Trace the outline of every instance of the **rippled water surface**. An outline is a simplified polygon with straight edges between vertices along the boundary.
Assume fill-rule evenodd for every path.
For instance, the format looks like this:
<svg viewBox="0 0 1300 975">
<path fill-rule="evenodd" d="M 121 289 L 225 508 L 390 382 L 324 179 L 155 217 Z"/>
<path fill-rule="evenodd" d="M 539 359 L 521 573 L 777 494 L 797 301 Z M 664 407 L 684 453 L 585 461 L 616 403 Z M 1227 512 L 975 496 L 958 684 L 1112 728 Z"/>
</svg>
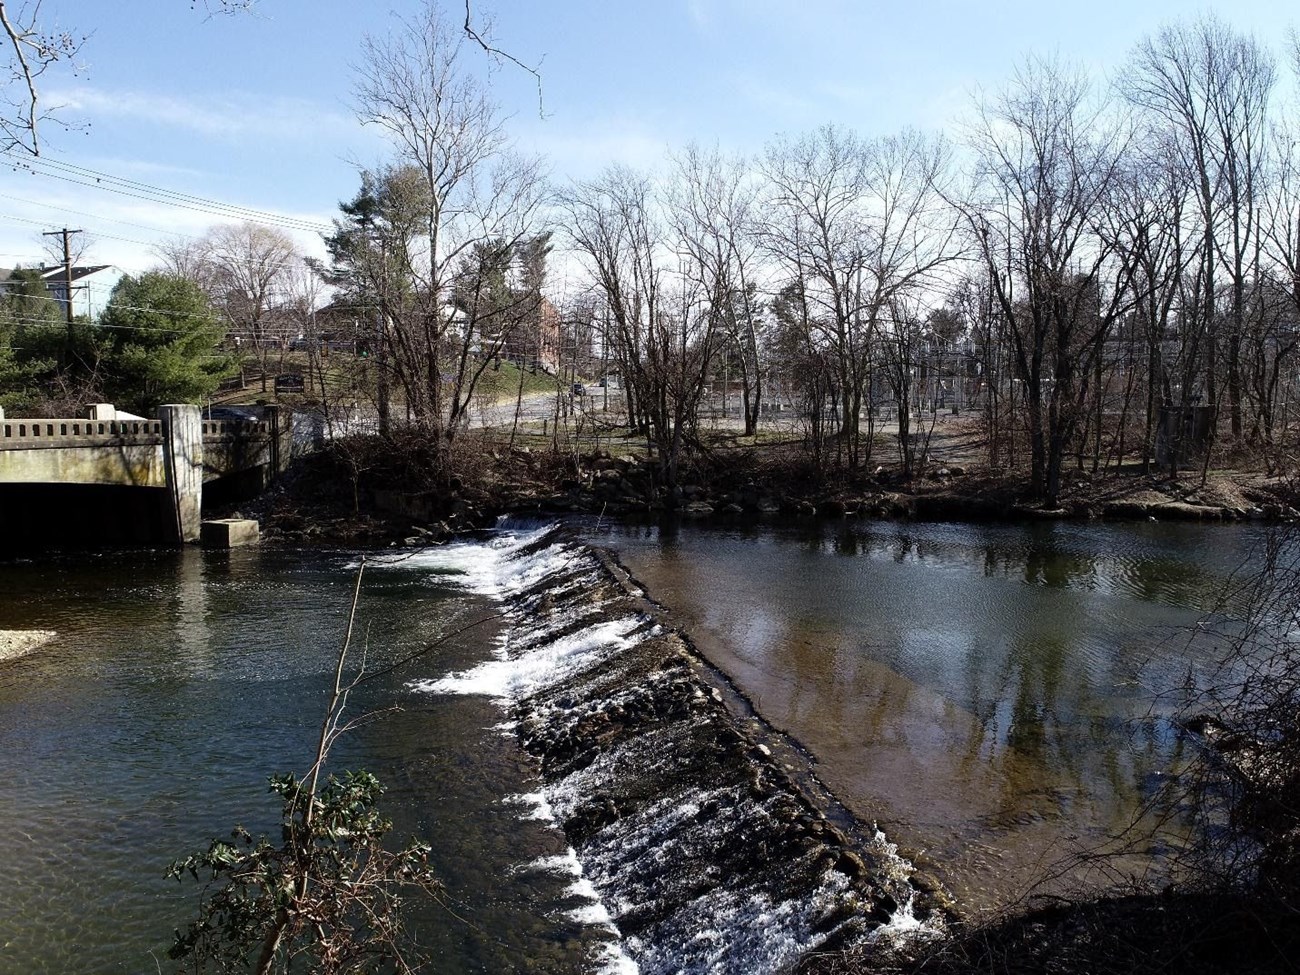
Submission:
<svg viewBox="0 0 1300 975">
<path fill-rule="evenodd" d="M 851 521 L 794 528 L 721 529 L 691 525 L 585 530 L 595 542 L 612 546 L 653 597 L 675 610 L 706 654 L 741 687 L 767 719 L 802 742 L 817 758 L 820 777 L 861 817 L 880 825 L 947 880 L 965 909 L 976 911 L 1008 903 L 1070 852 L 1091 849 L 1131 824 L 1187 747 L 1170 724 L 1168 692 L 1216 653 L 1209 641 L 1194 638 L 1196 622 L 1216 601 L 1229 578 L 1250 561 L 1263 529 L 1239 526 L 1048 524 L 1017 526 Z M 1131 871 L 1151 867 L 1145 851 L 1118 862 Z"/>
<path fill-rule="evenodd" d="M 303 771 L 310 759 L 354 580 L 353 556 L 266 549 L 234 552 L 133 552 L 0 564 L 0 628 L 34 627 L 58 631 L 57 640 L 26 658 L 0 666 L 0 972 L 131 973 L 174 970 L 164 957 L 171 933 L 192 915 L 197 888 L 163 879 L 167 864 L 242 823 L 254 831 L 274 829 L 279 812 L 265 786 L 274 771 Z M 417 932 L 446 972 L 498 972 L 530 965 L 537 971 L 576 971 L 589 939 L 588 927 L 571 919 L 570 877 L 565 871 L 524 869 L 535 858 L 565 856 L 566 844 L 554 829 L 528 820 L 505 797 L 532 789 L 532 774 L 512 740 L 493 729 L 503 715 L 487 697 L 436 697 L 412 691 L 406 682 L 441 675 L 485 658 L 499 623 L 491 619 L 367 687 L 353 700 L 354 713 L 401 706 L 346 736 L 333 757 L 337 766 L 371 768 L 389 788 L 384 804 L 400 839 L 416 833 L 434 841 L 436 870 L 447 883 L 448 905 L 421 916 Z M 448 583 L 455 573 L 367 572 L 356 643 L 367 647 L 372 670 L 417 651 L 438 635 L 499 612 L 497 604 Z"/>
<path fill-rule="evenodd" d="M 578 528 L 621 558 L 772 723 L 808 747 L 826 784 L 866 822 L 874 820 L 950 884 L 964 908 L 978 910 L 1007 902 L 1067 850 L 1090 845 L 1131 822 L 1183 748 L 1157 695 L 1212 656 L 1212 647 L 1186 634 L 1261 537 L 1256 528 L 1149 525 L 968 526 L 849 522 L 784 529 Z M 275 827 L 278 810 L 266 792 L 266 776 L 307 766 L 347 613 L 357 555 L 268 549 L 233 552 L 127 552 L 0 563 L 0 628 L 50 628 L 59 637 L 25 659 L 0 664 L 0 972 L 150 972 L 196 903 L 196 889 L 163 879 L 167 863 L 241 823 L 256 832 Z M 449 903 L 419 917 L 417 932 L 444 972 L 591 971 L 610 933 L 574 875 L 579 868 L 560 833 L 508 798 L 536 793 L 538 784 L 489 695 L 529 674 L 494 670 L 502 607 L 476 548 L 469 545 L 366 574 L 357 635 L 373 671 L 413 654 L 416 659 L 363 687 L 354 711 L 386 711 L 344 738 L 334 756 L 337 766 L 371 768 L 390 788 L 385 801 L 400 840 L 415 832 L 431 839 Z M 483 621 L 438 645 L 430 643 L 477 620 Z"/>
</svg>

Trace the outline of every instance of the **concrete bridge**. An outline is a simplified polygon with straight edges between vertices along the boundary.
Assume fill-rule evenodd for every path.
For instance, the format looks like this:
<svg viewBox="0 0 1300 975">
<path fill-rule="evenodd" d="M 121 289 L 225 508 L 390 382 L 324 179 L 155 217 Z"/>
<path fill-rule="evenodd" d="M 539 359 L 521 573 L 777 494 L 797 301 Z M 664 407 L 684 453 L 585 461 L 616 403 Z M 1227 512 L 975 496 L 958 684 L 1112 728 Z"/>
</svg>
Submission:
<svg viewBox="0 0 1300 975">
<path fill-rule="evenodd" d="M 290 425 L 277 407 L 263 407 L 263 420 L 204 420 L 197 405 L 167 405 L 160 407 L 157 420 L 120 418 L 110 404 L 92 406 L 89 419 L 50 418 L 6 419 L 0 412 L 0 485 L 84 484 L 166 489 L 169 534 L 179 544 L 198 540 L 204 482 L 247 472 L 260 475 L 262 487 L 289 461 L 291 448 Z"/>
</svg>

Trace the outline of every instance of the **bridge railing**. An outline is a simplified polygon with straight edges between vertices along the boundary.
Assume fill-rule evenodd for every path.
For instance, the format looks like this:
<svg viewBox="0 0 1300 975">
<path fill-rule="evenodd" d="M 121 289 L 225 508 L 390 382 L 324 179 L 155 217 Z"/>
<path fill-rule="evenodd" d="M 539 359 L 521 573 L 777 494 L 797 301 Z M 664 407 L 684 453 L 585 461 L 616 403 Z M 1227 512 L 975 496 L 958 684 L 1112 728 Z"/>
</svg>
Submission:
<svg viewBox="0 0 1300 975">
<path fill-rule="evenodd" d="M 203 420 L 202 429 L 205 439 L 217 437 L 248 437 L 269 436 L 273 432 L 271 424 L 267 421 L 255 420 Z"/>
<path fill-rule="evenodd" d="M 0 421 L 0 450 L 25 446 L 47 446 L 74 439 L 103 438 L 133 442 L 152 442 L 161 437 L 161 423 L 156 420 L 89 420 L 62 418 L 17 418 Z"/>
<path fill-rule="evenodd" d="M 87 420 L 63 418 L 16 418 L 0 421 L 0 449 L 55 447 L 75 441 L 83 445 L 89 440 L 119 444 L 153 444 L 161 442 L 162 430 L 158 420 Z M 272 430 L 267 421 L 245 420 L 204 420 L 202 424 L 203 439 L 256 438 L 271 436 Z"/>
</svg>

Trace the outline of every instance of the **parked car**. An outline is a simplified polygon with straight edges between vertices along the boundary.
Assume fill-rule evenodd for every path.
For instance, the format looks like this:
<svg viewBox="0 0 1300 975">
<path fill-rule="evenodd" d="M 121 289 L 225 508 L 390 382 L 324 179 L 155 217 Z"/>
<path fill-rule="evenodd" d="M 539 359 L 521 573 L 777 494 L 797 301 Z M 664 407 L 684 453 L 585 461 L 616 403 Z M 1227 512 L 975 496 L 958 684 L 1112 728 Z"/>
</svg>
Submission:
<svg viewBox="0 0 1300 975">
<path fill-rule="evenodd" d="M 575 397 L 582 397 L 587 395 L 587 390 L 585 384 L 580 382 L 574 382 L 571 387 L 571 395 Z"/>
</svg>

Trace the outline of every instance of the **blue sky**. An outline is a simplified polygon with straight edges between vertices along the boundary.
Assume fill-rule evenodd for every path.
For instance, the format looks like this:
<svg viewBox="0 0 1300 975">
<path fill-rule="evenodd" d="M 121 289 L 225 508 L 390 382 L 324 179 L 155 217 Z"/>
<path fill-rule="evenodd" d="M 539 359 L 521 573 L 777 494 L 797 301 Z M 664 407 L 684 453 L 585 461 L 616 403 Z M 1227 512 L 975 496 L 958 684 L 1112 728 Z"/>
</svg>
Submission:
<svg viewBox="0 0 1300 975">
<path fill-rule="evenodd" d="M 1300 18 L 1278 0 L 1242 0 L 1205 7 L 1187 3 L 1098 0 L 1089 3 L 805 0 L 655 0 L 473 0 L 476 17 L 492 17 L 497 43 L 525 62 L 541 64 L 545 117 L 540 117 L 533 78 L 509 65 L 490 70 L 494 91 L 521 146 L 547 154 L 558 179 L 592 174 L 611 161 L 650 167 L 691 139 L 740 152 L 757 152 L 777 133 L 795 133 L 831 120 L 876 135 L 909 126 L 952 131 L 978 87 L 997 88 L 1026 53 L 1057 54 L 1085 65 L 1103 79 L 1139 40 L 1168 21 L 1211 9 L 1240 30 L 1252 31 L 1282 59 L 1289 27 Z M 306 252 L 322 252 L 315 224 L 325 224 L 358 186 L 357 168 L 381 162 L 387 150 L 377 134 L 358 125 L 351 112 L 352 66 L 363 34 L 385 34 L 396 17 L 413 13 L 419 0 L 259 0 L 252 14 L 210 17 L 186 0 L 44 0 L 47 17 L 87 35 L 76 72 L 46 75 L 45 92 L 82 131 L 44 130 L 46 156 L 54 167 L 37 174 L 7 166 L 0 172 L 0 264 L 42 260 L 40 231 L 84 227 L 94 238 L 85 260 L 139 271 L 151 264 L 150 245 L 167 234 L 196 235 L 223 218 L 204 203 L 177 206 L 107 191 L 92 175 L 57 167 L 60 163 L 206 200 L 282 215 Z M 1293 91 L 1293 74 L 1283 69 L 1279 94 Z M 96 305 L 107 297 L 108 278 L 91 293 Z M 473 51 L 466 54 L 485 71 L 490 65 Z"/>
</svg>

